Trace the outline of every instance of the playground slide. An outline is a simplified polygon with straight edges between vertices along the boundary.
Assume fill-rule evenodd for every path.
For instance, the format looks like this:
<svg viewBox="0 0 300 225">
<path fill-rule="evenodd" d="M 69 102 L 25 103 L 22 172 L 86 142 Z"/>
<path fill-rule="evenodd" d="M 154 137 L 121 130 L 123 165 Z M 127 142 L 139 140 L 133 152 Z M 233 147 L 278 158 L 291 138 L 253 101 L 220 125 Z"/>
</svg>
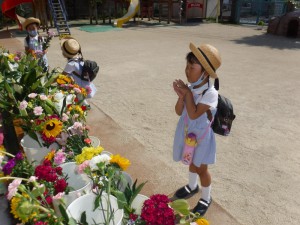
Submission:
<svg viewBox="0 0 300 225">
<path fill-rule="evenodd" d="M 32 0 L 4 0 L 1 6 L 3 15 L 4 15 L 12 19 L 18 20 L 17 21 L 21 29 L 21 21 L 18 19 L 21 18 L 16 13 L 16 7 L 21 4 L 25 3 L 32 2 Z"/>
<path fill-rule="evenodd" d="M 123 23 L 125 23 L 129 21 L 132 17 L 134 17 L 137 12 L 138 12 L 140 4 L 139 5 L 139 0 L 131 0 L 128 10 L 128 11 L 124 16 L 120 18 L 115 20 L 114 22 L 114 26 L 121 27 L 122 27 Z"/>
</svg>

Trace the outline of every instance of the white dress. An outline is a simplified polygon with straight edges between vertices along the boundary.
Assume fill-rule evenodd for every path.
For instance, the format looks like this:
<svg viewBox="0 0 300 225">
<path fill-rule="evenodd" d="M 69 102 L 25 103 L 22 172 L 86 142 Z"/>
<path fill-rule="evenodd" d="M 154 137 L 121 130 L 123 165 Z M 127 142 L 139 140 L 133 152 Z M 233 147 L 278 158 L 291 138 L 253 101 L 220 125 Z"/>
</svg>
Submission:
<svg viewBox="0 0 300 225">
<path fill-rule="evenodd" d="M 205 133 L 207 128 L 209 129 L 207 133 L 201 142 L 197 144 L 194 154 L 193 160 L 193 164 L 198 167 L 202 164 L 214 164 L 216 160 L 216 146 L 215 135 L 211 127 L 208 128 L 210 122 L 208 118 L 206 113 L 202 114 L 199 118 L 193 120 L 188 117 L 185 105 L 184 108 L 182 115 L 181 115 L 176 128 L 173 146 L 173 161 L 180 161 L 182 158 L 182 154 L 184 146 L 185 132 L 185 124 L 184 119 L 187 115 L 188 121 L 187 120 L 188 128 L 188 133 L 193 132 L 197 137 L 197 141 Z M 199 103 L 209 105 L 213 116 L 215 115 L 218 101 L 218 93 L 212 84 L 209 88 L 207 83 L 201 87 L 196 89 L 192 89 L 194 100 L 196 105 Z M 203 96 L 202 94 L 204 90 L 207 90 Z"/>
<path fill-rule="evenodd" d="M 97 89 L 93 83 L 88 81 L 81 80 L 80 77 L 79 77 L 72 72 L 75 71 L 75 73 L 80 74 L 82 73 L 82 70 L 84 62 L 80 60 L 78 59 L 80 58 L 76 58 L 68 61 L 68 62 L 64 69 L 64 72 L 68 73 L 75 81 L 78 85 L 84 88 L 90 87 L 89 88 L 91 89 L 91 93 L 89 93 L 87 97 L 90 98 L 91 98 L 96 94 L 97 90 Z"/>
</svg>

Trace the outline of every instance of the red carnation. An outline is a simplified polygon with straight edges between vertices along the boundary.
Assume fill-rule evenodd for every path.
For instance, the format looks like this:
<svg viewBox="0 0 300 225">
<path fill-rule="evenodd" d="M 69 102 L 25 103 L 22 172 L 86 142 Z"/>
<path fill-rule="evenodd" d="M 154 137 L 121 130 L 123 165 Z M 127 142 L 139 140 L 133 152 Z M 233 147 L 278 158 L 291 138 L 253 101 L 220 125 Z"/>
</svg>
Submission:
<svg viewBox="0 0 300 225">
<path fill-rule="evenodd" d="M 165 195 L 157 194 L 151 196 L 150 199 L 146 200 L 144 203 L 141 215 L 141 218 L 145 221 L 147 225 L 174 225 L 175 223 L 175 216 L 172 208 L 170 208 L 168 204 L 170 202 L 169 198 Z"/>
<path fill-rule="evenodd" d="M 61 179 L 57 180 L 54 186 L 55 190 L 55 194 L 59 193 L 60 192 L 64 192 L 68 184 L 64 179 Z"/>
</svg>

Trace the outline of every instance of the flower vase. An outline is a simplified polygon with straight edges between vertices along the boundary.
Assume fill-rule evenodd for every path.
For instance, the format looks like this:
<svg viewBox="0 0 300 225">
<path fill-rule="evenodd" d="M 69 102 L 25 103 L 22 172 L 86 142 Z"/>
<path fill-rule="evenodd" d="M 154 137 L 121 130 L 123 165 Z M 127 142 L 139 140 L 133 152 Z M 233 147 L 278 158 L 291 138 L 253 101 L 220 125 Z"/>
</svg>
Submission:
<svg viewBox="0 0 300 225">
<path fill-rule="evenodd" d="M 72 188 L 70 192 L 68 194 L 64 194 L 61 198 L 62 199 L 53 199 L 53 204 L 56 214 L 60 216 L 60 212 L 58 207 L 62 200 L 66 207 L 70 205 L 74 200 L 81 196 L 91 192 L 92 187 L 92 183 L 89 177 L 85 174 L 84 173 L 80 174 L 77 171 L 77 166 L 75 162 L 69 162 L 59 165 L 62 169 L 63 174 L 67 176 L 67 180 L 68 186 Z"/>
<path fill-rule="evenodd" d="M 89 136 L 89 138 L 91 141 L 92 148 L 93 146 L 95 148 L 100 146 L 100 139 L 94 136 Z"/>
<path fill-rule="evenodd" d="M 124 192 L 127 185 L 129 185 L 131 187 L 133 183 L 132 177 L 127 172 L 123 171 L 121 171 L 122 177 L 121 175 L 121 179 L 118 185 L 118 189 L 123 192 Z"/>
<path fill-rule="evenodd" d="M 21 139 L 21 145 L 26 156 L 28 161 L 31 162 L 32 162 L 36 165 L 40 164 L 41 162 L 44 158 L 51 150 L 56 149 L 59 147 L 57 143 L 52 143 L 49 147 L 45 147 L 41 146 L 40 145 L 37 141 L 32 138 L 27 134 Z M 42 144 L 43 142 L 40 135 L 38 134 L 37 134 L 39 142 Z"/>
<path fill-rule="evenodd" d="M 68 215 L 73 218 L 77 221 L 80 221 L 81 215 L 84 212 L 86 212 L 86 220 L 88 224 L 108 224 L 104 222 L 111 218 L 109 222 L 110 225 L 121 225 L 123 217 L 123 209 L 118 208 L 117 198 L 111 195 L 105 194 L 107 193 L 102 192 L 101 198 L 101 202 L 98 208 L 94 210 L 94 203 L 96 199 L 97 195 L 93 193 L 86 194 L 78 198 L 74 201 L 68 206 L 67 211 Z"/>
<path fill-rule="evenodd" d="M 150 198 L 146 196 L 141 194 L 138 194 L 134 199 L 131 204 L 131 206 L 134 210 L 135 208 L 135 214 L 140 215 L 141 215 L 142 208 L 145 201 L 149 199 Z"/>
</svg>

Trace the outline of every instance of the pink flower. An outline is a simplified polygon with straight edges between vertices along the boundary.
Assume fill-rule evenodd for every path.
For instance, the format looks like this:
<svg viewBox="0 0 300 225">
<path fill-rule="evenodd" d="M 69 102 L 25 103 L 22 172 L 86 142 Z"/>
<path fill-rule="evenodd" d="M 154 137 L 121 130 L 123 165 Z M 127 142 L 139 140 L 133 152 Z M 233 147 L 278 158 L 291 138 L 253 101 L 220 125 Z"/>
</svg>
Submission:
<svg viewBox="0 0 300 225">
<path fill-rule="evenodd" d="M 69 117 L 67 114 L 63 113 L 62 118 L 63 123 L 64 122 L 68 121 Z"/>
<path fill-rule="evenodd" d="M 0 133 L 0 145 L 4 144 L 3 143 L 4 137 L 2 130 Z"/>
<path fill-rule="evenodd" d="M 89 162 L 91 161 L 87 160 L 85 161 L 81 164 L 79 165 L 77 170 L 79 174 L 80 172 L 80 174 L 83 173 L 84 169 L 89 166 Z"/>
<path fill-rule="evenodd" d="M 73 90 L 77 93 L 81 93 L 81 90 L 78 88 L 74 88 Z"/>
<path fill-rule="evenodd" d="M 30 93 L 28 96 L 28 97 L 33 99 L 34 98 L 38 95 L 35 93 Z"/>
<path fill-rule="evenodd" d="M 9 184 L 8 189 L 7 199 L 10 200 L 11 200 L 14 195 L 15 197 L 16 192 L 17 193 L 19 185 L 21 184 L 22 180 L 21 178 L 19 178 L 15 179 L 12 183 Z"/>
<path fill-rule="evenodd" d="M 64 195 L 64 192 L 60 192 L 54 196 L 53 195 L 53 199 L 59 200 L 60 198 L 61 200 Z"/>
<path fill-rule="evenodd" d="M 82 129 L 83 127 L 82 123 L 78 122 L 76 122 L 73 124 L 73 128 L 76 129 Z"/>
<path fill-rule="evenodd" d="M 26 109 L 28 105 L 28 102 L 24 100 L 20 103 L 19 109 L 22 110 Z"/>
<path fill-rule="evenodd" d="M 37 179 L 37 177 L 33 176 L 32 175 L 29 179 L 29 182 L 35 182 Z"/>
<path fill-rule="evenodd" d="M 38 106 L 34 108 L 34 111 L 33 111 L 36 116 L 38 116 L 42 114 L 43 112 L 43 108 L 40 106 Z"/>
<path fill-rule="evenodd" d="M 65 162 L 66 158 L 65 153 L 61 151 L 59 151 L 55 154 L 54 159 L 54 163 L 57 165 L 59 165 Z"/>
<path fill-rule="evenodd" d="M 92 88 L 91 90 L 90 86 L 86 86 L 85 88 L 88 95 L 89 94 L 92 92 Z"/>
<path fill-rule="evenodd" d="M 43 99 L 43 101 L 48 99 L 48 97 L 46 95 L 42 94 L 39 96 L 42 101 Z"/>
</svg>

